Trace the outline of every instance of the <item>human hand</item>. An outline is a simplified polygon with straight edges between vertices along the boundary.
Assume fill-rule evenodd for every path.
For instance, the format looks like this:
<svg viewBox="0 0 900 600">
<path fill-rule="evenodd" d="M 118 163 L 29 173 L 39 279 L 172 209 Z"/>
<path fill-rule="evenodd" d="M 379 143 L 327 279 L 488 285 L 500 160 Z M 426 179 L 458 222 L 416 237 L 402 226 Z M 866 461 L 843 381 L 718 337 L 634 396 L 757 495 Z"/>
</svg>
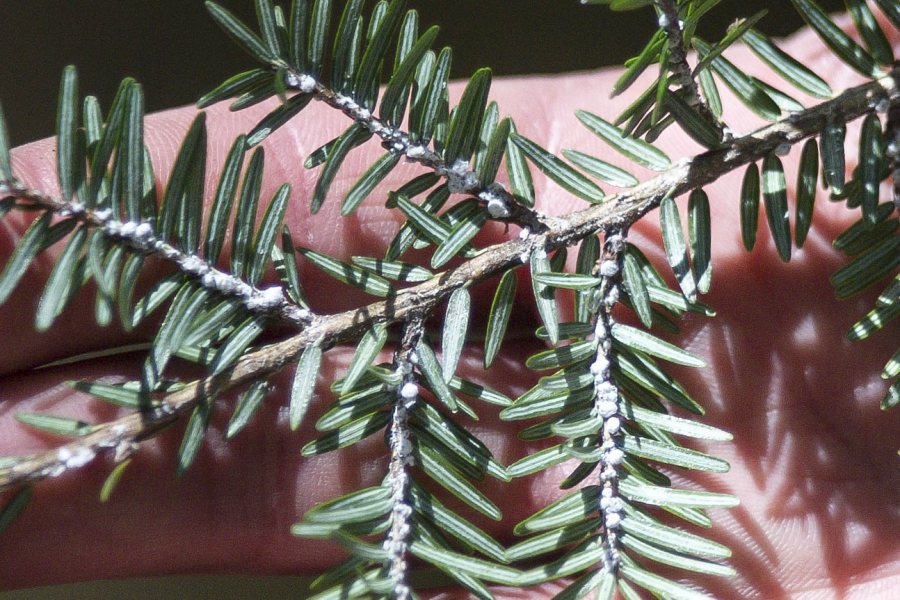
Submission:
<svg viewBox="0 0 900 600">
<path fill-rule="evenodd" d="M 706 421 L 734 433 L 735 443 L 710 449 L 733 464 L 728 475 L 696 477 L 706 488 L 739 495 L 743 506 L 717 516 L 712 537 L 733 547 L 739 579 L 701 582 L 718 597 L 885 596 L 900 578 L 897 517 L 896 419 L 882 418 L 877 403 L 883 392 L 879 368 L 891 351 L 891 329 L 865 343 L 849 345 L 843 334 L 871 305 L 871 295 L 842 302 L 832 299 L 827 278 L 844 262 L 829 243 L 854 217 L 837 205 L 821 201 L 806 246 L 785 266 L 763 234 L 752 254 L 742 249 L 737 221 L 738 174 L 706 188 L 712 202 L 715 275 L 711 293 L 704 300 L 719 312 L 715 319 L 688 318 L 682 338 L 710 364 L 705 370 L 677 373 L 708 410 Z M 0 582 L 9 587 L 163 573 L 217 571 L 296 574 L 316 571 L 340 559 L 336 547 L 289 536 L 289 528 L 314 504 L 381 479 L 387 458 L 378 435 L 356 447 L 314 459 L 300 459 L 299 448 L 313 433 L 311 425 L 290 433 L 284 412 L 291 373 L 277 376 L 274 391 L 249 427 L 226 445 L 222 435 L 234 394 L 222 396 L 201 455 L 183 479 L 172 478 L 180 426 L 144 443 L 107 506 L 95 497 L 112 463 L 108 458 L 40 485 L 28 509 L 0 539 Z M 30 369 L 53 359 L 134 340 L 117 329 L 90 326 L 93 296 L 84 292 L 49 332 L 37 335 L 31 326 L 34 307 L 53 262 L 50 252 L 37 261 L 9 303 L 0 308 L 6 351 L 0 360 L 4 404 L 0 405 L 0 454 L 20 454 L 54 447 L 59 440 L 27 430 L 12 420 L 16 412 L 49 412 L 97 422 L 113 419 L 118 411 L 60 385 L 66 379 L 137 378 L 142 357 L 137 353 L 42 370 Z M 396 230 L 400 217 L 370 201 L 349 219 L 339 218 L 337 202 L 327 202 L 317 217 L 308 215 L 308 199 L 317 173 L 302 170 L 299 159 L 346 125 L 334 111 L 315 106 L 266 142 L 268 158 L 263 197 L 269 197 L 283 180 L 291 182 L 295 193 L 286 219 L 298 243 L 343 259 L 358 254 L 380 254 Z M 523 132 L 556 152 L 563 146 L 606 152 L 571 116 L 575 108 L 588 108 L 610 118 L 626 101 L 606 101 L 615 72 L 498 81 L 491 92 L 503 110 L 517 118 Z M 479 523 L 501 540 L 511 541 L 511 526 L 554 498 L 565 467 L 502 486 L 487 481 L 485 492 L 505 510 L 502 524 Z M 483 372 L 478 344 L 466 348 L 461 374 L 515 397 L 537 379 L 518 368 L 539 344 L 508 341 L 491 371 Z M 187 107 L 148 118 L 147 141 L 159 173 L 166 173 L 195 110 Z M 216 174 L 232 137 L 252 127 L 265 109 L 230 114 L 219 105 L 209 111 L 211 174 Z M 365 300 L 304 263 L 301 271 L 314 308 L 325 314 L 364 304 Z M 17 173 L 32 186 L 52 193 L 56 185 L 51 141 L 22 147 L 14 156 Z M 505 465 L 538 447 L 515 442 L 516 424 L 500 423 L 489 408 L 476 430 Z M 797 53 L 841 90 L 851 78 L 805 33 L 790 41 Z M 353 348 L 337 348 L 327 352 L 316 404 L 305 422 L 312 423 L 331 397 L 325 384 L 342 374 Z M 536 182 L 539 209 L 563 215 L 583 205 L 540 178 Z M 378 150 L 373 144 L 350 158 L 334 187 L 337 192 L 348 188 Z M 0 256 L 8 256 L 28 215 L 12 214 L 1 223 Z M 661 260 L 654 217 L 635 226 L 630 238 Z M 659 144 L 674 158 L 697 153 L 696 146 L 669 134 Z M 521 292 L 519 329 L 532 330 L 537 321 L 526 291 Z M 756 121 L 732 103 L 725 116 L 748 131 Z M 502 226 L 490 226 L 476 241 L 483 246 L 506 238 Z M 491 285 L 475 286 L 472 298 L 484 308 L 490 300 Z M 731 59 L 741 65 L 756 64 L 737 50 Z M 390 179 L 396 184 L 411 167 Z"/>
</svg>

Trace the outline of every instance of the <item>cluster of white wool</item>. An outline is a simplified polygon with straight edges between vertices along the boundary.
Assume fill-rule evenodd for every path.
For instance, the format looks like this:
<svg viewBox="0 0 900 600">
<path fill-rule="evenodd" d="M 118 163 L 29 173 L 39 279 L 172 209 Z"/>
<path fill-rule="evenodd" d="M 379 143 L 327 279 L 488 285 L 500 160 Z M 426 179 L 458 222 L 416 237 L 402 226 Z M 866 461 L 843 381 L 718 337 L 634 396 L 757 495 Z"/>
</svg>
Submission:
<svg viewBox="0 0 900 600">
<path fill-rule="evenodd" d="M 448 190 L 452 193 L 465 193 L 476 190 L 480 185 L 477 174 L 469 170 L 469 162 L 458 158 L 452 165 L 437 168 L 436 172 L 447 179 Z"/>
<path fill-rule="evenodd" d="M 428 147 L 421 145 L 408 145 L 405 152 L 406 155 L 409 159 L 414 160 L 422 158 L 428 153 Z"/>
<path fill-rule="evenodd" d="M 95 458 L 96 453 L 92 448 L 84 446 L 79 446 L 73 449 L 66 446 L 61 446 L 57 452 L 57 458 L 62 465 L 67 469 L 82 467 L 87 464 Z"/>
<path fill-rule="evenodd" d="M 391 453 L 391 462 L 389 470 L 388 483 L 391 492 L 392 506 L 390 518 L 390 527 L 383 544 L 390 564 L 389 573 L 392 583 L 394 598 L 406 600 L 412 597 L 412 592 L 407 583 L 408 562 L 406 558 L 408 550 L 408 542 L 412 527 L 411 520 L 413 510 L 407 499 L 409 484 L 409 477 L 407 467 L 414 463 L 413 448 L 407 423 L 409 411 L 414 405 L 419 395 L 419 387 L 414 381 L 411 362 L 403 361 L 397 371 L 403 376 L 403 384 L 397 388 L 397 397 L 393 409 L 391 426 L 389 432 L 389 445 Z"/>
<path fill-rule="evenodd" d="M 58 477 L 68 470 L 82 467 L 92 461 L 96 456 L 96 451 L 88 446 L 77 446 L 73 448 L 68 445 L 64 445 L 59 447 L 56 452 L 55 461 L 45 467 L 41 471 L 41 475 L 49 478 Z"/>
<path fill-rule="evenodd" d="M 597 355 L 589 370 L 593 376 L 595 393 L 593 410 L 602 420 L 600 468 L 601 494 L 599 505 L 605 532 L 604 562 L 607 569 L 614 570 L 621 563 L 618 548 L 618 530 L 623 519 L 624 503 L 618 494 L 619 468 L 625 457 L 621 444 L 620 434 L 622 423 L 620 416 L 619 391 L 612 377 L 611 366 L 612 328 L 614 321 L 610 313 L 619 296 L 618 284 L 622 251 L 625 245 L 622 233 L 612 232 L 605 238 L 606 254 L 599 266 L 599 273 L 603 279 L 599 289 L 602 296 L 594 333 L 598 348 Z"/>
<path fill-rule="evenodd" d="M 503 186 L 497 183 L 492 183 L 483 190 L 479 192 L 478 198 L 485 202 L 485 207 L 491 217 L 496 219 L 510 216 L 511 212 L 511 208 L 505 196 Z"/>
<path fill-rule="evenodd" d="M 284 79 L 285 85 L 291 88 L 297 89 L 303 93 L 311 93 L 316 90 L 317 82 L 314 78 L 306 74 L 299 74 L 291 72 L 287 72 Z"/>
</svg>

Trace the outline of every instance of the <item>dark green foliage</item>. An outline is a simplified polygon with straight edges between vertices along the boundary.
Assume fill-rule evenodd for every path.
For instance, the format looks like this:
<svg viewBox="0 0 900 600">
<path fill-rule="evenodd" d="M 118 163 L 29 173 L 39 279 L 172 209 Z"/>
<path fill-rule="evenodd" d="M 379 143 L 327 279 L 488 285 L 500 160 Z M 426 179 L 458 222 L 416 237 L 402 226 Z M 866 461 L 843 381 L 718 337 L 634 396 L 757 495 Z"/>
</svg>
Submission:
<svg viewBox="0 0 900 600">
<path fill-rule="evenodd" d="M 562 187 L 573 194 L 590 202 L 601 202 L 605 195 L 601 189 L 579 172 L 532 141 L 517 134 L 513 134 L 510 138 L 541 171 Z"/>
<path fill-rule="evenodd" d="M 860 202 L 864 217 L 871 224 L 876 223 L 876 209 L 879 199 L 879 187 L 883 176 L 884 146 L 880 121 L 876 115 L 869 113 L 863 122 L 860 138 L 860 160 L 859 164 Z"/>
<path fill-rule="evenodd" d="M 4 505 L 0 511 L 0 534 L 13 523 L 13 522 L 25 508 L 32 497 L 33 489 L 31 486 L 24 486 L 17 491 Z"/>
<path fill-rule="evenodd" d="M 371 272 L 361 268 L 329 257 L 309 249 L 297 248 L 298 252 L 329 275 L 339 280 L 364 290 L 368 293 L 378 296 L 388 296 L 392 290 L 391 284 L 385 279 Z"/>
<path fill-rule="evenodd" d="M 674 200 L 666 197 L 660 204 L 660 228 L 662 233 L 664 246 L 669 264 L 672 268 L 684 296 L 690 301 L 696 300 L 696 283 L 690 268 L 686 242 L 684 236 L 679 212 Z"/>
<path fill-rule="evenodd" d="M 669 167 L 671 163 L 668 157 L 661 151 L 649 144 L 640 140 L 626 136 L 623 132 L 600 117 L 586 111 L 576 111 L 576 115 L 585 126 L 619 152 L 640 165 L 656 170 L 663 170 Z"/>
<path fill-rule="evenodd" d="M 791 247 L 791 240 L 788 216 L 786 181 L 781 161 L 777 156 L 771 154 L 766 156 L 763 162 L 763 176 L 762 191 L 769 228 L 775 242 L 776 249 L 784 262 L 790 261 Z"/>
<path fill-rule="evenodd" d="M 710 287 L 712 269 L 711 254 L 711 223 L 709 201 L 705 192 L 701 188 L 691 191 L 688 207 L 688 225 L 692 272 L 697 285 L 698 293 L 707 293 Z"/>
<path fill-rule="evenodd" d="M 675 120 L 682 128 L 687 133 L 696 141 L 707 148 L 716 148 L 720 143 L 720 135 L 718 129 L 688 105 L 684 99 L 677 93 L 669 93 L 665 99 L 665 105 Z"/>
<path fill-rule="evenodd" d="M 864 75 L 875 77 L 881 73 L 877 65 L 876 60 L 857 44 L 834 23 L 815 3 L 809 0 L 791 0 L 803 18 L 819 35 L 822 39 L 841 60 Z"/>
<path fill-rule="evenodd" d="M 831 90 L 827 83 L 805 66 L 781 50 L 771 41 L 755 29 L 751 29 L 744 34 L 743 39 L 755 54 L 764 61 L 783 78 L 801 90 L 811 95 L 821 98 L 827 98 L 831 96 Z"/>
<path fill-rule="evenodd" d="M 2 105 L 0 103 L 0 183 L 7 183 L 13 178 L 10 155 L 9 156 L 10 145 L 6 122 L 3 112 Z"/>
<path fill-rule="evenodd" d="M 845 174 L 844 143 L 846 128 L 843 123 L 831 123 L 824 128 L 820 141 L 822 165 L 824 183 L 832 188 L 834 194 L 841 194 L 843 189 Z"/>
<path fill-rule="evenodd" d="M 757 165 L 753 163 L 745 171 L 741 190 L 740 205 L 740 214 L 742 238 L 745 247 L 748 251 L 752 250 L 755 244 L 758 224 L 759 198 L 760 193 L 759 172 Z"/>
<path fill-rule="evenodd" d="M 758 115 L 769 120 L 775 120 L 780 116 L 781 112 L 774 100 L 742 70 L 721 55 L 710 60 L 710 67 L 720 80 L 724 82 L 745 105 Z M 712 49 L 707 43 L 698 38 L 694 38 L 692 42 L 703 57 L 711 57 Z"/>
</svg>

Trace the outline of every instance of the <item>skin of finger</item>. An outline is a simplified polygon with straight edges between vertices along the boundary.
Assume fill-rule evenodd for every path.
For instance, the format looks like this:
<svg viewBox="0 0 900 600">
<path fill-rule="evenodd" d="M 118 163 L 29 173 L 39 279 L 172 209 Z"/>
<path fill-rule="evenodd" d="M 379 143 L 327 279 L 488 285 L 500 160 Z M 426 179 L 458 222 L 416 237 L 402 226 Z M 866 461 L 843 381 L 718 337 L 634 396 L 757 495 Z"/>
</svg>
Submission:
<svg viewBox="0 0 900 600">
<path fill-rule="evenodd" d="M 771 518 L 774 509 L 778 508 L 777 502 L 763 502 L 761 506 L 754 506 L 750 516 L 732 525 L 734 538 L 742 541 L 733 544 L 737 547 L 746 540 L 740 537 L 749 535 L 748 531 L 764 531 L 767 539 L 772 536 L 770 544 L 775 550 L 768 548 L 770 562 L 776 565 L 776 577 L 772 575 L 771 564 L 759 565 L 757 576 L 748 576 L 747 589 L 756 591 L 756 597 L 777 597 L 773 595 L 759 595 L 760 590 L 771 591 L 776 590 L 771 583 L 766 588 L 761 581 L 763 578 L 775 580 L 784 593 L 788 589 L 801 590 L 805 587 L 809 589 L 831 585 L 827 577 L 810 580 L 809 573 L 819 574 L 829 572 L 836 565 L 847 567 L 848 572 L 862 567 L 862 579 L 845 576 L 844 579 L 857 590 L 867 581 L 878 577 L 881 573 L 881 569 L 896 565 L 896 561 L 891 562 L 889 555 L 885 554 L 884 549 L 865 542 L 853 555 L 859 554 L 874 557 L 868 562 L 861 560 L 848 560 L 839 552 L 835 554 L 827 542 L 834 541 L 826 536 L 816 538 L 816 531 L 834 530 L 835 534 L 846 530 L 837 519 L 822 519 L 809 521 L 811 514 L 818 514 L 812 508 L 822 509 L 821 498 L 807 498 L 805 502 L 799 502 L 795 508 L 794 521 L 801 520 L 803 526 L 798 531 L 796 523 L 783 532 L 783 539 L 779 539 L 777 534 L 783 529 L 784 517 Z M 767 356 L 766 342 L 772 339 L 772 334 L 784 336 L 784 330 L 774 327 L 768 330 L 766 335 L 751 336 L 739 335 L 740 339 L 737 343 L 729 340 L 738 333 L 749 330 L 748 324 L 759 323 L 775 314 L 780 314 L 778 309 L 787 308 L 792 309 L 791 318 L 784 321 L 794 324 L 794 331 L 813 330 L 806 333 L 805 350 L 800 353 L 805 365 L 815 358 L 830 365 L 834 355 L 827 356 L 817 348 L 832 348 L 831 344 L 822 341 L 829 338 L 823 334 L 818 324 L 823 320 L 818 318 L 810 325 L 797 318 L 798 314 L 809 314 L 812 307 L 802 304 L 797 304 L 794 297 L 788 292 L 793 291 L 795 296 L 802 292 L 805 297 L 809 291 L 802 286 L 793 288 L 778 287 L 776 295 L 769 279 L 776 267 L 780 267 L 772 255 L 771 249 L 761 245 L 749 258 L 742 260 L 742 251 L 738 248 L 739 238 L 736 229 L 731 231 L 734 248 L 730 246 L 727 232 L 722 234 L 717 233 L 716 264 L 718 268 L 724 259 L 727 266 L 717 270 L 717 279 L 710 302 L 719 309 L 721 316 L 732 312 L 746 306 L 746 299 L 764 297 L 767 291 L 771 301 L 767 305 L 772 314 L 756 314 L 752 319 L 748 316 L 737 316 L 727 327 L 723 327 L 717 332 L 720 337 L 724 337 L 729 343 L 720 343 L 726 356 L 732 361 L 736 357 L 744 357 L 748 348 L 757 348 L 763 359 Z M 789 421 L 788 417 L 795 418 L 791 415 L 779 416 L 778 411 L 791 413 L 778 403 L 777 398 L 794 397 L 789 393 L 796 387 L 801 387 L 796 380 L 772 382 L 771 387 L 755 394 L 769 402 L 774 402 L 776 407 L 765 409 L 774 413 L 772 417 L 763 419 L 764 426 L 760 426 L 759 419 L 750 419 L 755 425 L 756 431 L 745 431 L 748 427 L 746 423 L 737 417 L 731 428 L 739 439 L 743 437 L 745 441 L 735 445 L 737 458 L 732 460 L 734 467 L 734 479 L 725 481 L 727 488 L 738 490 L 739 477 L 751 482 L 746 484 L 751 490 L 750 499 L 767 498 L 766 491 L 776 491 L 780 488 L 775 486 L 778 478 L 769 476 L 785 464 L 791 465 L 798 462 L 800 458 L 809 458 L 795 452 L 789 453 L 794 458 L 785 460 L 783 453 L 774 452 L 777 449 L 787 447 L 795 449 L 806 439 L 800 430 L 789 426 L 781 421 Z M 848 392 L 855 402 L 843 411 L 835 411 L 833 406 L 828 414 L 834 418 L 835 437 L 839 432 L 836 424 L 847 417 L 847 412 L 855 413 L 861 405 L 872 406 L 877 403 L 876 390 L 871 389 L 876 378 L 871 376 L 871 366 L 878 357 L 857 355 L 860 364 L 854 363 L 851 371 L 857 375 L 853 382 L 844 381 L 841 371 L 831 374 L 843 384 L 836 387 L 825 387 L 831 391 L 826 398 L 820 398 L 819 406 L 836 397 L 841 397 L 841 391 Z M 712 350 L 704 345 L 704 335 L 708 335 L 710 339 L 714 339 L 713 331 L 704 334 L 705 328 L 697 324 L 689 324 L 686 328 L 688 337 L 693 336 L 699 353 L 709 356 Z M 822 313 L 822 318 L 830 319 L 837 324 L 842 317 L 845 322 L 854 315 L 859 315 L 860 306 L 849 306 L 837 304 L 829 313 Z M 851 462 L 846 464 L 844 476 L 850 476 L 842 494 L 857 495 L 860 482 L 866 480 Z M 564 203 L 568 201 L 563 195 L 554 191 L 549 184 L 540 197 L 548 199 L 548 205 L 563 212 L 569 209 Z M 854 431 L 848 437 L 862 440 L 871 441 L 871 433 L 877 433 L 863 423 L 864 419 L 860 414 Z M 827 289 L 827 276 L 838 262 L 822 265 L 818 280 L 807 281 L 804 285 L 815 283 L 816 289 Z M 805 542 L 813 540 L 809 545 L 810 554 L 820 554 L 818 562 L 811 563 L 805 560 L 806 554 L 789 551 L 797 546 L 798 539 Z M 727 375 L 718 374 L 713 381 L 703 381 L 707 389 L 718 391 L 733 373 L 727 373 L 727 369 L 719 369 Z M 724 405 L 731 402 L 740 402 L 743 390 L 732 390 L 722 393 L 720 402 Z M 751 369 L 745 369 L 746 365 L 729 365 L 731 369 L 739 368 L 742 375 L 742 382 L 752 381 L 760 373 Z M 810 391 L 806 388 L 806 394 L 795 401 L 794 411 L 806 410 Z M 873 531 L 884 531 L 883 524 L 876 521 L 867 521 L 862 529 Z M 541 79 L 530 79 L 519 84 L 522 90 L 535 85 L 543 86 L 550 85 L 546 82 L 535 83 Z M 780 435 L 783 444 L 772 444 L 768 438 L 773 430 L 777 431 L 780 427 L 782 431 Z M 811 256 L 809 263 L 822 260 L 820 255 L 825 249 L 825 243 L 818 246 L 819 253 L 814 254 L 812 250 L 808 251 Z M 778 354 L 786 361 L 795 357 L 789 350 L 794 347 L 790 344 Z M 795 264 L 798 271 L 809 266 L 805 261 L 804 255 L 796 257 L 802 262 L 792 263 L 789 267 L 793 270 Z M 880 468 L 875 470 L 871 482 L 884 482 L 884 472 Z M 510 104 L 515 105 L 516 98 L 501 99 L 501 105 L 508 110 L 523 110 L 511 108 Z M 871 512 L 875 513 L 877 508 L 885 506 L 879 502 L 880 498 L 877 494 L 872 500 Z M 829 438 L 819 434 L 816 446 L 828 446 Z M 843 499 L 843 495 L 836 495 L 827 498 L 826 509 L 838 497 Z M 814 227 L 822 231 L 823 219 L 818 215 Z M 727 427 L 730 423 L 723 409 L 720 422 Z M 572 92 L 571 96 L 579 97 L 557 80 L 561 92 Z M 863 344 L 844 351 L 848 353 L 854 353 L 864 348 Z M 559 114 L 571 115 L 568 104 L 565 108 L 559 110 Z M 733 263 L 726 262 L 731 250 L 735 250 Z M 735 187 L 732 183 L 730 190 L 725 186 L 728 196 L 733 196 Z M 576 142 L 570 142 L 567 136 L 566 143 L 579 148 L 584 148 Z M 573 81 L 573 89 L 579 89 L 577 79 L 564 81 Z M 873 449 L 868 446 L 855 450 L 869 452 Z M 870 562 L 883 562 L 878 568 L 873 568 Z M 827 561 L 829 552 L 834 556 L 829 557 L 836 564 L 829 565 Z M 728 201 L 716 202 L 714 197 L 714 209 Z M 716 413 L 710 410 L 712 422 L 716 423 Z M 811 564 L 824 564 L 824 568 L 811 568 Z M 798 558 L 793 561 L 784 561 L 792 554 Z M 844 332 L 835 325 L 835 334 L 840 335 Z M 735 562 L 755 558 L 751 557 L 739 557 Z M 539 139 L 555 150 L 552 142 Z M 789 478 L 786 474 L 781 483 L 782 488 Z M 553 137 L 555 128 L 551 126 L 549 140 Z M 728 286 L 728 290 L 718 291 L 720 285 Z M 501 96 L 503 91 L 499 85 L 495 88 Z M 806 473 L 807 478 L 822 473 Z M 727 211 L 733 215 L 733 207 L 727 206 Z M 721 455 L 722 448 L 717 446 L 715 451 Z M 768 520 L 760 518 L 760 513 L 764 516 L 770 515 Z M 886 439 L 896 439 L 896 436 L 886 435 Z M 786 563 L 793 566 L 788 569 L 783 568 Z M 745 574 L 744 569 L 739 564 L 738 569 Z M 648 230 L 647 235 L 652 237 L 654 233 Z M 761 410 L 758 404 L 753 403 L 757 410 Z M 822 232 L 824 237 L 828 238 L 828 232 Z M 865 393 L 859 394 L 860 385 Z M 182 131 L 188 120 L 184 119 Z M 808 382 L 804 382 L 808 388 L 812 385 Z M 825 473 L 834 477 L 836 473 Z M 768 369 L 771 365 L 766 364 L 764 368 Z M 741 497 L 746 497 L 742 489 Z M 825 369 L 819 364 L 820 371 Z M 669 150 L 675 156 L 680 155 Z M 553 120 L 552 113 L 548 118 Z M 729 272 L 737 273 L 729 276 Z M 612 110 L 606 116 L 611 116 Z M 882 350 L 881 356 L 886 356 Z M 691 389 L 697 389 L 692 384 Z M 746 433 L 753 434 L 748 437 Z"/>
</svg>

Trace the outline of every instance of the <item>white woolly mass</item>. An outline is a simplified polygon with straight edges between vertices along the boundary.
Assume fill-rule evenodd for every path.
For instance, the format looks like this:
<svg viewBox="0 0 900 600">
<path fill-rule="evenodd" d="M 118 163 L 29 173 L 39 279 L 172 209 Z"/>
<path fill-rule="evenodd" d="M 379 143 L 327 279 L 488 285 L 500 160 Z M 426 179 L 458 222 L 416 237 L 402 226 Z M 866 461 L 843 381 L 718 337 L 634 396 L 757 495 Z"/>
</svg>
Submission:
<svg viewBox="0 0 900 600">
<path fill-rule="evenodd" d="M 608 401 L 615 402 L 618 397 L 618 391 L 615 385 L 608 381 L 601 381 L 596 387 L 597 398 L 602 401 Z"/>
<path fill-rule="evenodd" d="M 450 167 L 445 167 L 437 172 L 446 177 L 448 188 L 451 193 L 465 193 L 479 186 L 479 182 L 476 174 L 469 170 L 469 162 L 458 158 Z"/>
<path fill-rule="evenodd" d="M 405 399 L 417 398 L 419 390 L 418 385 L 411 381 L 408 381 L 400 388 L 399 393 L 400 396 Z"/>
<path fill-rule="evenodd" d="M 600 477 L 601 481 L 606 482 L 612 481 L 618 479 L 618 473 L 614 467 L 610 466 L 607 466 L 601 470 Z"/>
<path fill-rule="evenodd" d="M 590 368 L 591 373 L 596 376 L 596 375 L 608 372 L 611 363 L 607 357 L 599 352 L 595 360 L 592 364 Z M 605 332 L 605 328 L 601 331 Z"/>
<path fill-rule="evenodd" d="M 153 231 L 152 227 L 149 223 L 143 222 L 136 227 L 134 234 L 135 238 L 146 241 L 153 237 Z"/>
<path fill-rule="evenodd" d="M 297 74 L 291 72 L 287 72 L 284 78 L 284 82 L 286 86 L 294 88 L 299 87 L 300 83 L 300 80 Z"/>
<path fill-rule="evenodd" d="M 610 435 L 614 435 L 618 433 L 621 427 L 621 421 L 617 416 L 612 416 L 604 421 L 604 433 Z"/>
<path fill-rule="evenodd" d="M 610 309 L 618 302 L 619 296 L 619 287 L 613 284 L 608 291 L 604 299 L 604 302 L 607 308 Z"/>
<path fill-rule="evenodd" d="M 306 94 L 308 94 L 316 89 L 316 80 L 311 77 L 307 75 L 300 76 L 300 91 Z"/>
<path fill-rule="evenodd" d="M 612 496 L 612 488 L 604 488 L 604 492 L 609 492 L 609 495 L 605 495 L 601 497 L 600 504 L 601 509 L 605 511 L 618 513 L 624 511 L 624 503 L 621 498 Z"/>
<path fill-rule="evenodd" d="M 618 411 L 618 406 L 616 402 L 606 400 L 602 400 L 597 403 L 597 410 L 600 417 L 604 418 L 604 419 L 615 415 Z"/>
<path fill-rule="evenodd" d="M 110 209 L 105 209 L 93 212 L 93 217 L 102 223 L 103 231 L 108 235 L 123 238 L 129 241 L 131 245 L 141 250 L 156 250 L 164 253 L 167 258 L 177 258 L 182 254 L 165 244 L 155 237 L 152 225 L 146 222 L 129 221 L 124 223 L 112 218 Z M 168 253 L 163 252 L 165 248 L 170 248 Z M 78 210 L 77 205 L 73 209 Z"/>
<path fill-rule="evenodd" d="M 411 145 L 407 147 L 405 152 L 407 157 L 411 159 L 416 159 L 424 157 L 427 151 L 427 147 L 420 145 Z"/>
<path fill-rule="evenodd" d="M 281 306 L 284 302 L 284 296 L 282 288 L 278 286 L 274 286 L 257 291 L 250 296 L 245 303 L 248 309 L 253 310 L 259 309 L 266 310 L 270 310 Z"/>
<path fill-rule="evenodd" d="M 622 518 L 618 513 L 609 512 L 605 514 L 604 523 L 607 529 L 614 529 L 618 528 L 621 522 Z"/>
<path fill-rule="evenodd" d="M 620 233 L 613 233 L 608 235 L 605 242 L 611 252 L 618 255 L 625 249 L 625 237 Z M 618 257 L 616 259 L 618 262 Z"/>
<path fill-rule="evenodd" d="M 315 90 L 317 83 L 314 77 L 304 74 L 297 74 L 288 72 L 285 76 L 285 83 L 288 87 L 297 89 L 303 93 L 311 93 Z"/>
<path fill-rule="evenodd" d="M 130 221 L 122 224 L 120 228 L 119 232 L 121 236 L 129 238 L 133 237 L 138 226 L 135 222 Z"/>
<path fill-rule="evenodd" d="M 598 319 L 596 328 L 595 329 L 595 338 L 602 343 L 603 342 L 608 340 L 609 336 L 609 330 L 607 325 L 602 319 Z M 600 357 L 598 354 L 598 361 Z"/>
<path fill-rule="evenodd" d="M 503 188 L 495 183 L 490 185 L 487 189 L 483 190 L 478 194 L 478 198 L 486 202 L 486 209 L 492 218 L 504 218 L 510 216 L 511 212 L 509 205 L 506 199 L 499 193 Z"/>
<path fill-rule="evenodd" d="M 58 449 L 57 454 L 57 458 L 60 464 L 63 465 L 64 469 L 77 468 L 85 465 L 95 458 L 96 454 L 91 448 L 85 447 L 81 447 L 77 448 L 73 451 L 64 446 Z"/>
<path fill-rule="evenodd" d="M 94 218 L 101 222 L 105 222 L 107 220 L 111 217 L 112 211 L 108 209 L 95 210 L 93 214 Z"/>
<path fill-rule="evenodd" d="M 191 274 L 201 276 L 210 271 L 210 268 L 207 262 L 201 258 L 195 255 L 183 255 L 178 262 L 184 272 Z"/>
<path fill-rule="evenodd" d="M 59 211 L 60 216 L 75 216 L 83 214 L 85 211 L 85 206 L 81 202 L 75 201 L 71 201 L 66 207 Z"/>
<path fill-rule="evenodd" d="M 624 453 L 621 449 L 617 448 L 612 448 L 605 454 L 604 458 L 605 462 L 611 465 L 615 466 L 621 464 L 624 459 Z"/>
<path fill-rule="evenodd" d="M 502 218 L 510 216 L 510 211 L 505 201 L 499 198 L 491 198 L 487 204 L 487 209 L 492 218 Z"/>
</svg>

